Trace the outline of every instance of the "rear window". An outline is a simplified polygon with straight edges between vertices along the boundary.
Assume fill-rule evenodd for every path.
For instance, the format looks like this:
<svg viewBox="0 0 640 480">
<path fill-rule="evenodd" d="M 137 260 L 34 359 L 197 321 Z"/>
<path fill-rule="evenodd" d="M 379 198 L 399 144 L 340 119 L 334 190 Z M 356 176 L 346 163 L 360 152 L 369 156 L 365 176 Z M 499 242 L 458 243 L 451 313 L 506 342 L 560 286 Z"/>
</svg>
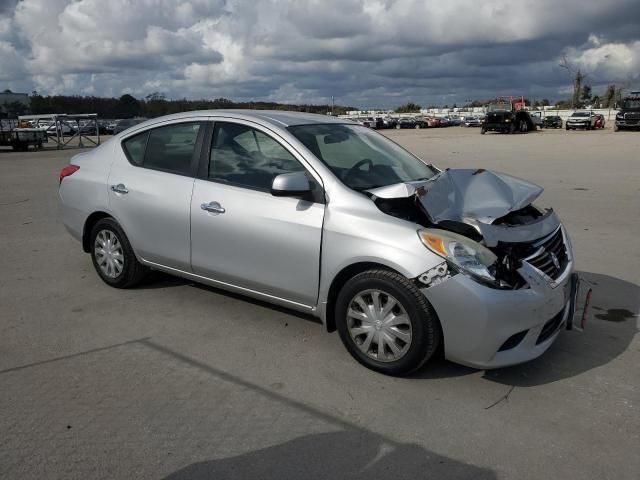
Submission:
<svg viewBox="0 0 640 480">
<path fill-rule="evenodd" d="M 128 158 L 133 165 L 141 166 L 143 162 L 144 158 L 145 149 L 149 132 L 147 131 L 140 134 L 134 136 L 127 139 L 123 143 L 123 147 Z"/>
</svg>

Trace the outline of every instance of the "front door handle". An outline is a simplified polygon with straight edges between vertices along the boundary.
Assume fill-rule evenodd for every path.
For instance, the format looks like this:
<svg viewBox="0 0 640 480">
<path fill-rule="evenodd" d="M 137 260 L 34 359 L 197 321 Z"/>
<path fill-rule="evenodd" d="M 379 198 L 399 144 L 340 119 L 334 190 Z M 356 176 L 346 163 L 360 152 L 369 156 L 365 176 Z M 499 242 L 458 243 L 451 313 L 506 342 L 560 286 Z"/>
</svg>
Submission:
<svg viewBox="0 0 640 480">
<path fill-rule="evenodd" d="M 111 190 L 116 193 L 125 194 L 129 193 L 129 191 L 124 184 L 120 183 L 116 185 L 111 185 Z"/>
<path fill-rule="evenodd" d="M 223 214 L 227 211 L 217 202 L 213 201 L 212 202 L 206 203 L 201 204 L 201 209 L 211 213 L 219 214 Z"/>
</svg>

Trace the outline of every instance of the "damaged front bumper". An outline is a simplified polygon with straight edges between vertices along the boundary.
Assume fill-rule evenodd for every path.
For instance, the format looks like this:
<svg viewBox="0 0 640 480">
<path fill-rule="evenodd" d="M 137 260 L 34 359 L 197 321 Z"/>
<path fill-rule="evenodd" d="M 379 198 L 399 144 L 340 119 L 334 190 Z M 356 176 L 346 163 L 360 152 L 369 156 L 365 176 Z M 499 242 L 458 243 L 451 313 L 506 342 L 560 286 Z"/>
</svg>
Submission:
<svg viewBox="0 0 640 480">
<path fill-rule="evenodd" d="M 533 266 L 523 263 L 519 271 L 530 287 L 517 290 L 501 290 L 487 287 L 462 274 L 455 275 L 445 281 L 421 290 L 436 310 L 443 329 L 445 355 L 447 359 L 465 365 L 482 369 L 503 367 L 529 361 L 539 356 L 547 350 L 570 319 L 574 310 L 575 295 L 572 285 L 576 278 L 573 274 L 573 262 L 570 261 L 560 276 L 551 284 Z"/>
</svg>

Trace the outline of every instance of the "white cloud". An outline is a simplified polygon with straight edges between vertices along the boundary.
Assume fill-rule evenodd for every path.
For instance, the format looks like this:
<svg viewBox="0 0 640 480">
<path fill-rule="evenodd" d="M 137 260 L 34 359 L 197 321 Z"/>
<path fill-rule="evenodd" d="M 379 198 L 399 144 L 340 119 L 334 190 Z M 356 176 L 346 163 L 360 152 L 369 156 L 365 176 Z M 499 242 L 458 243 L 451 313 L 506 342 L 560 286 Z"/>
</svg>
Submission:
<svg viewBox="0 0 640 480">
<path fill-rule="evenodd" d="M 444 98 L 469 98 L 495 95 L 504 91 L 553 97 L 567 84 L 567 77 L 558 67 L 558 60 L 563 53 L 601 82 L 638 77 L 640 5 L 635 0 L 612 0 L 604 2 L 541 0 L 533 2 L 458 0 L 192 0 L 24 0 L 0 13 L 0 80 L 49 93 L 80 93 L 115 96 L 127 92 L 141 96 L 159 90 L 172 97 L 219 97 L 322 101 L 335 94 L 337 102 L 363 105 L 396 104 L 406 99 L 426 103 Z"/>
</svg>

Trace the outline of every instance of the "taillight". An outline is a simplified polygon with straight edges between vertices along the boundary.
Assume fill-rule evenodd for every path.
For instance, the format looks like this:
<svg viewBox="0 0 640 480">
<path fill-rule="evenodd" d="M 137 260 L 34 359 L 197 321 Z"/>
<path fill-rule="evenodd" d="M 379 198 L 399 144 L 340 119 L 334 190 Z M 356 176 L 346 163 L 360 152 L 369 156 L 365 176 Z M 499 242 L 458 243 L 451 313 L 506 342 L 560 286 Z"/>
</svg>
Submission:
<svg viewBox="0 0 640 480">
<path fill-rule="evenodd" d="M 80 167 L 75 165 L 68 165 L 61 170 L 59 177 L 59 184 L 61 184 L 64 178 L 65 178 L 71 175 L 80 169 Z"/>
</svg>

